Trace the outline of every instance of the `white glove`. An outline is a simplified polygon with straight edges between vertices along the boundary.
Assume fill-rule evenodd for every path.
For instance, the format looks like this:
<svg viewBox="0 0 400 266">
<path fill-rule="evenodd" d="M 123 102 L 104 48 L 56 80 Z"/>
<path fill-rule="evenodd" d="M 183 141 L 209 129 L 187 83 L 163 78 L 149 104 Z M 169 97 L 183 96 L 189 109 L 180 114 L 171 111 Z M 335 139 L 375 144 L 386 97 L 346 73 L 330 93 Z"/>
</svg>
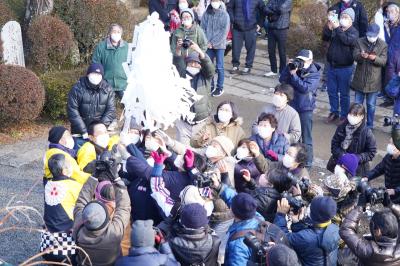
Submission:
<svg viewBox="0 0 400 266">
<path fill-rule="evenodd" d="M 88 139 L 89 138 L 88 133 L 84 133 L 83 135 L 82 133 L 82 138 L 84 139 Z"/>
</svg>

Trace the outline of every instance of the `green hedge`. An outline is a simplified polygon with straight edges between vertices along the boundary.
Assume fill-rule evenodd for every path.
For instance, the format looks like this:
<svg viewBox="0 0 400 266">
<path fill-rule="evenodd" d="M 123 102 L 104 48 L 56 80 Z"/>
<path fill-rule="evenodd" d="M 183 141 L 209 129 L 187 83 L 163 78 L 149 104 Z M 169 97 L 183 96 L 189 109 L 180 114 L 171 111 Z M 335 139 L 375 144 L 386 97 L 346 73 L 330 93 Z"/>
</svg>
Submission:
<svg viewBox="0 0 400 266">
<path fill-rule="evenodd" d="M 46 93 L 46 99 L 43 111 L 45 115 L 54 120 L 67 118 L 66 108 L 67 110 L 67 99 L 69 91 L 72 87 L 85 72 L 85 68 L 77 68 L 79 69 L 65 71 L 49 72 L 40 76 L 41 81 L 45 89 Z"/>
</svg>

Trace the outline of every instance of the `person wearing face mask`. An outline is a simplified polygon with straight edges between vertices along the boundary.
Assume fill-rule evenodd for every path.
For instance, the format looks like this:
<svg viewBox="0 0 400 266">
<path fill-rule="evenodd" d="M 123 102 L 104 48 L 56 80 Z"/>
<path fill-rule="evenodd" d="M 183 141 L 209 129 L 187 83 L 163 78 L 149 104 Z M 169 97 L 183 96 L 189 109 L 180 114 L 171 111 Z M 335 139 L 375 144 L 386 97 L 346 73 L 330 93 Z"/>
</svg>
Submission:
<svg viewBox="0 0 400 266">
<path fill-rule="evenodd" d="M 359 165 L 356 172 L 356 176 L 365 176 L 369 169 L 369 162 L 373 160 L 377 152 L 376 141 L 371 129 L 366 126 L 365 121 L 365 109 L 363 105 L 355 103 L 351 105 L 346 121 L 337 128 L 331 142 L 331 157 L 328 162 L 327 167 L 328 171 L 334 172 L 334 168 L 337 164 L 337 160 L 345 153 L 351 153 L 359 157 Z"/>
<path fill-rule="evenodd" d="M 313 142 L 312 138 L 313 118 L 313 112 L 316 106 L 316 100 L 317 90 L 321 76 L 320 69 L 322 68 L 317 64 L 313 62 L 313 55 L 312 51 L 303 49 L 298 54 L 295 60 L 300 60 L 304 63 L 302 68 L 291 69 L 290 67 L 292 62 L 287 65 L 283 71 L 279 79 L 280 83 L 287 83 L 293 86 L 294 92 L 294 99 L 290 104 L 299 114 L 301 125 L 301 134 L 302 138 L 301 142 L 306 145 L 308 154 L 307 165 L 308 169 L 312 166 L 313 158 Z"/>
<path fill-rule="evenodd" d="M 92 63 L 98 63 L 104 65 L 104 78 L 111 86 L 120 100 L 122 99 L 125 90 L 127 85 L 127 77 L 123 68 L 121 64 L 127 61 L 128 53 L 128 46 L 127 42 L 122 39 L 123 29 L 119 24 L 112 24 L 109 28 L 107 37 L 98 44 L 95 49 L 92 59 Z"/>
<path fill-rule="evenodd" d="M 286 138 L 285 135 L 276 130 L 278 127 L 278 122 L 274 115 L 270 114 L 262 113 L 258 119 L 258 133 L 249 138 L 257 143 L 263 156 L 271 161 L 281 161 L 283 157 L 286 153 L 289 147 L 289 142 Z"/>
<path fill-rule="evenodd" d="M 392 139 L 387 146 L 387 153 L 379 164 L 375 166 L 376 167 L 366 174 L 368 181 L 373 180 L 380 176 L 384 175 L 385 179 L 385 186 L 389 194 L 390 198 L 394 203 L 399 204 L 400 202 L 400 182 L 399 178 L 400 174 L 400 152 L 394 145 Z"/>
<path fill-rule="evenodd" d="M 400 115 L 400 71 L 397 76 L 393 77 L 385 88 L 385 90 L 388 96 L 392 97 L 394 100 L 393 115 Z"/>
<path fill-rule="evenodd" d="M 294 91 L 293 87 L 289 84 L 280 84 L 275 87 L 274 95 L 272 99 L 272 104 L 267 104 L 263 109 L 261 113 L 268 113 L 273 114 L 276 118 L 278 122 L 277 130 L 285 135 L 288 140 L 290 144 L 296 143 L 300 140 L 301 134 L 301 124 L 300 120 L 299 115 L 295 109 L 288 104 L 294 99 Z M 258 133 L 257 119 L 257 121 L 253 123 L 252 130 L 252 134 L 255 135 Z"/>
<path fill-rule="evenodd" d="M 353 71 L 353 66 L 354 62 L 353 51 L 359 37 L 359 34 L 357 30 L 353 25 L 355 18 L 355 11 L 351 8 L 347 8 L 340 13 L 340 20 L 329 20 L 323 32 L 323 40 L 330 43 L 327 54 L 327 60 L 329 64 L 329 67 L 327 75 L 327 85 L 330 107 L 330 113 L 326 121 L 328 123 L 335 123 L 339 124 L 344 122 L 349 109 L 350 101 L 350 84 Z"/>
<path fill-rule="evenodd" d="M 191 142 L 191 147 L 198 148 L 205 147 L 210 144 L 211 140 L 218 136 L 225 136 L 230 139 L 235 146 L 236 147 L 241 139 L 245 138 L 245 134 L 243 129 L 241 126 L 242 122 L 242 118 L 238 116 L 237 112 L 236 107 L 233 102 L 229 101 L 222 101 L 217 107 L 217 112 L 214 116 L 213 120 L 206 123 L 200 131 L 192 137 Z"/>
<path fill-rule="evenodd" d="M 359 159 L 357 155 L 349 153 L 344 153 L 337 161 L 337 163 L 334 169 L 334 174 L 341 177 L 345 177 L 349 179 L 351 179 L 356 176 L 356 172 L 359 165 Z"/>
<path fill-rule="evenodd" d="M 45 224 L 45 229 L 41 236 L 41 241 L 40 250 L 41 252 L 54 247 L 54 251 L 46 253 L 42 256 L 45 260 L 57 262 L 61 262 L 68 257 L 74 262 L 75 257 L 75 247 L 67 248 L 74 243 L 68 243 L 68 237 L 72 239 L 72 230 L 74 221 L 73 212 L 76 202 L 82 188 L 81 184 L 72 179 L 72 175 L 73 171 L 72 166 L 67 158 L 64 154 L 59 153 L 51 156 L 48 161 L 48 168 L 51 173 L 51 178 L 44 179 L 44 213 L 43 217 Z"/>
<path fill-rule="evenodd" d="M 159 19 L 163 22 L 165 31 L 169 31 L 170 30 L 171 12 L 177 9 L 178 7 L 178 1 L 176 0 L 149 0 L 148 4 L 149 12 L 150 16 L 153 12 L 157 12 L 159 15 Z"/>
<path fill-rule="evenodd" d="M 222 4 L 223 2 L 219 0 L 212 0 L 205 13 L 202 18 L 201 25 L 205 33 L 208 40 L 208 48 L 207 53 L 212 61 L 216 60 L 216 69 L 218 77 L 216 86 L 214 83 L 214 79 L 212 79 L 211 88 L 212 96 L 217 97 L 223 95 L 224 75 L 224 54 L 226 47 L 226 37 L 229 31 L 230 27 L 230 21 L 229 16 Z"/>
<path fill-rule="evenodd" d="M 45 154 L 44 167 L 44 181 L 52 178 L 51 172 L 49 168 L 48 162 L 51 157 L 57 154 L 61 154 L 65 156 L 65 160 L 69 161 L 72 171 L 71 178 L 76 181 L 83 185 L 87 180 L 90 174 L 83 172 L 80 168 L 76 160 L 76 152 L 77 151 L 73 150 L 74 144 L 74 140 L 71 135 L 71 134 L 65 127 L 61 126 L 54 126 L 49 132 L 48 138 L 49 144 L 48 148 Z"/>
<path fill-rule="evenodd" d="M 109 126 L 116 118 L 116 111 L 114 99 L 115 95 L 111 86 L 103 79 L 104 75 L 104 70 L 102 65 L 96 63 L 89 66 L 86 77 L 81 77 L 77 83 L 73 86 L 68 95 L 67 109 L 67 113 L 75 143 L 74 149 L 77 150 L 88 140 L 88 127 L 93 121 L 100 120 L 104 125 Z"/>
<path fill-rule="evenodd" d="M 386 65 L 387 57 L 387 46 L 385 42 L 378 37 L 379 33 L 379 26 L 376 24 L 371 24 L 368 28 L 366 37 L 359 38 L 353 52 L 354 58 L 357 64 L 354 76 L 350 87 L 355 91 L 355 103 L 363 104 L 365 98 L 367 107 L 367 127 L 373 128 L 376 102 L 378 93 L 382 90 L 382 68 Z"/>
</svg>

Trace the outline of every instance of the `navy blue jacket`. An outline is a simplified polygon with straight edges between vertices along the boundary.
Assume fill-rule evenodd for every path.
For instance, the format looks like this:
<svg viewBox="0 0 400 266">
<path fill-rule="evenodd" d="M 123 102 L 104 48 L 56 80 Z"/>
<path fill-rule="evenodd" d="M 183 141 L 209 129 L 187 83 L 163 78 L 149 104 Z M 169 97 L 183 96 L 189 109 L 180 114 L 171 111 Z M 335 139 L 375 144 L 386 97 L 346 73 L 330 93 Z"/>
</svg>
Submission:
<svg viewBox="0 0 400 266">
<path fill-rule="evenodd" d="M 396 114 L 400 115 L 400 76 L 396 76 L 392 79 L 391 79 L 387 86 L 385 88 L 386 93 L 395 100 L 394 108 L 393 109 L 393 113 Z"/>
<path fill-rule="evenodd" d="M 263 0 L 231 0 L 227 6 L 227 10 L 229 14 L 231 23 L 234 29 L 240 31 L 245 31 L 256 30 L 257 24 L 260 25 L 263 23 L 266 11 L 266 7 Z M 249 1 L 249 15 L 247 22 L 245 18 L 243 12 L 243 2 Z"/>
<path fill-rule="evenodd" d="M 291 75 L 287 65 L 281 74 L 279 80 L 280 82 L 290 84 L 294 89 L 294 97 L 290 104 L 298 113 L 313 111 L 315 108 L 315 106 L 317 91 L 321 75 L 320 71 L 321 67 L 317 64 L 313 63 L 309 68 L 300 70 L 297 71 L 296 75 Z"/>
<path fill-rule="evenodd" d="M 239 192 L 248 192 L 248 186 L 247 182 L 243 179 L 241 170 L 247 169 L 250 173 L 252 179 L 256 182 L 261 174 L 254 163 L 254 159 L 250 160 L 251 161 L 242 160 L 236 163 L 234 171 L 235 187 L 238 193 Z"/>
<path fill-rule="evenodd" d="M 162 265 L 169 266 L 176 266 L 180 265 L 176 260 L 167 241 L 166 243 L 162 244 L 159 251 L 153 247 L 149 247 L 133 248 L 129 251 L 129 255 L 127 256 L 121 257 L 116 261 L 115 266 L 129 266 L 133 265 L 138 266 L 158 266 Z"/>
<path fill-rule="evenodd" d="M 279 30 L 288 29 L 290 24 L 290 17 L 292 9 L 292 0 L 269 0 L 266 6 L 266 15 L 267 15 L 269 19 L 268 27 L 271 29 L 277 29 Z"/>
</svg>

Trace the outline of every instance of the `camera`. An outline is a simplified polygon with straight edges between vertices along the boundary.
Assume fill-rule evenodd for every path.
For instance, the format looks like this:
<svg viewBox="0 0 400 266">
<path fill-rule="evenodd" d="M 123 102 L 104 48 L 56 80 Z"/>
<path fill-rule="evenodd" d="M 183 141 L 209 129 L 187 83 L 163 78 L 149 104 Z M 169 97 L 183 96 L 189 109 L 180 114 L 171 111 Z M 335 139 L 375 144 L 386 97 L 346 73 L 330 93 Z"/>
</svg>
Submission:
<svg viewBox="0 0 400 266">
<path fill-rule="evenodd" d="M 357 191 L 365 195 L 367 202 L 373 205 L 381 203 L 383 203 L 384 197 L 385 199 L 386 188 L 373 188 L 369 185 L 367 181 L 359 181 L 357 185 Z"/>
<path fill-rule="evenodd" d="M 184 49 L 187 49 L 192 45 L 192 41 L 189 39 L 185 37 L 183 41 L 182 46 Z"/>
<path fill-rule="evenodd" d="M 100 153 L 99 159 L 95 161 L 95 170 L 94 175 L 98 177 L 99 181 L 108 180 L 112 182 L 113 182 L 119 177 L 118 174 L 118 168 L 121 163 L 121 159 L 118 155 L 117 153 L 108 151 L 106 151 L 101 154 Z"/>
<path fill-rule="evenodd" d="M 396 126 L 400 125 L 400 120 L 397 114 L 393 117 L 391 117 L 385 116 L 384 118 L 384 122 L 383 126 L 385 127 L 390 126 Z"/>
<path fill-rule="evenodd" d="M 291 71 L 296 69 L 300 69 L 299 70 L 303 68 L 304 66 L 304 61 L 300 59 L 296 58 L 293 61 L 288 64 L 288 66 Z"/>
<path fill-rule="evenodd" d="M 244 236 L 245 237 L 243 241 L 247 247 L 249 247 L 252 251 L 253 256 L 252 261 L 255 262 L 251 265 L 266 265 L 266 257 L 267 253 L 272 246 L 273 248 L 273 245 L 269 244 L 266 242 L 262 243 L 255 235 L 249 232 Z"/>
<path fill-rule="evenodd" d="M 199 188 L 210 187 L 213 183 L 211 177 L 217 173 L 211 172 L 207 172 L 203 173 L 199 172 L 196 174 L 195 175 L 193 181 L 193 185 L 198 187 Z"/>
<path fill-rule="evenodd" d="M 295 186 L 298 184 L 300 188 L 302 195 L 306 195 L 310 187 L 311 183 L 309 179 L 303 178 L 300 180 L 295 176 L 292 173 L 288 172 L 288 176 L 292 181 L 292 185 Z"/>
<path fill-rule="evenodd" d="M 393 144 L 397 147 L 396 148 L 400 150 L 400 120 L 398 114 L 397 114 L 392 117 L 389 117 L 385 116 L 384 118 L 384 122 L 383 126 L 387 127 L 388 126 L 392 126 L 392 129 L 391 136 L 393 140 Z"/>
<path fill-rule="evenodd" d="M 287 199 L 290 206 L 294 214 L 298 214 L 301 208 L 305 206 L 304 200 L 295 198 L 292 194 L 287 192 L 283 192 L 281 195 L 282 198 L 286 198 Z"/>
</svg>

